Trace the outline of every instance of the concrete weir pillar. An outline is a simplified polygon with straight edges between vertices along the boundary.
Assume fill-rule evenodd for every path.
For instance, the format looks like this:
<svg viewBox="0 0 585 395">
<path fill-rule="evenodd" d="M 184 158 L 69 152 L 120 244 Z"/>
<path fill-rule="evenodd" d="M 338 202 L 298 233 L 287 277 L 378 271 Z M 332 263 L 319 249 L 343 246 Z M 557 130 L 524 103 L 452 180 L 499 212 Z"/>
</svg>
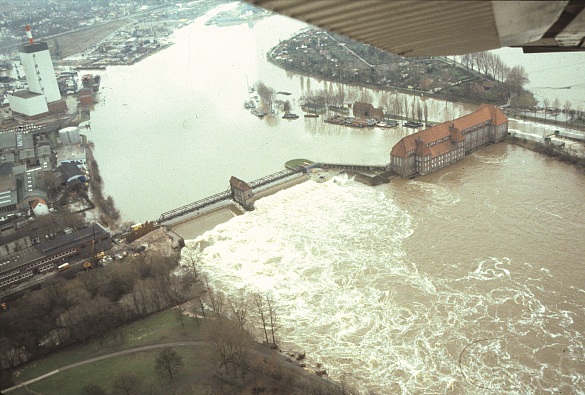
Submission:
<svg viewBox="0 0 585 395">
<path fill-rule="evenodd" d="M 232 195 L 232 199 L 236 202 L 240 204 L 244 209 L 250 211 L 254 210 L 254 194 L 251 187 L 244 181 L 232 176 L 230 179 L 230 187 Z"/>
</svg>

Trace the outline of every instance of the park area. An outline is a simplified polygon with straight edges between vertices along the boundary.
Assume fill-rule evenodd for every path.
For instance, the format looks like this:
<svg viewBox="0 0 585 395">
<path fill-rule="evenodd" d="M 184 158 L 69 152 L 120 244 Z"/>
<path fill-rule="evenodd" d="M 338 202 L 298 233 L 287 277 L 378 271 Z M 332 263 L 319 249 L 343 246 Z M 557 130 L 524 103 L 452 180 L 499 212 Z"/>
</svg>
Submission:
<svg viewBox="0 0 585 395">
<path fill-rule="evenodd" d="M 217 364 L 209 362 L 216 360 L 212 344 L 205 341 L 205 326 L 196 324 L 196 318 L 187 316 L 179 316 L 179 309 L 171 309 L 150 316 L 118 329 L 105 339 L 102 344 L 95 340 L 65 349 L 21 367 L 16 374 L 17 383 L 22 383 L 76 363 L 115 353 L 119 355 L 64 370 L 21 388 L 4 392 L 16 395 L 36 393 L 48 395 L 81 394 L 84 387 L 91 384 L 97 385 L 110 393 L 116 393 L 115 384 L 125 377 L 129 386 L 131 377 L 137 378 L 134 390 L 129 393 L 176 394 L 204 393 L 210 385 L 211 375 Z M 155 369 L 155 359 L 166 344 L 186 343 L 187 344 L 170 346 L 182 359 L 183 367 L 171 380 L 168 374 L 158 373 Z M 138 351 L 120 354 L 129 349 L 143 348 Z M 144 351 L 145 346 L 153 347 Z"/>
</svg>

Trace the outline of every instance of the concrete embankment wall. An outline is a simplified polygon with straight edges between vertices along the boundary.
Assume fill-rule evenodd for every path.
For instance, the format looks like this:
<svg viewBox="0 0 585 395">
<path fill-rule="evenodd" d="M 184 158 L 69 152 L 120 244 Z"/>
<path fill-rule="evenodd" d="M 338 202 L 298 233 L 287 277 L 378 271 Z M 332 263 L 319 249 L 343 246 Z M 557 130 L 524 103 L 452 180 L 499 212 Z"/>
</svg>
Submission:
<svg viewBox="0 0 585 395">
<path fill-rule="evenodd" d="M 186 240 L 192 240 L 215 228 L 219 224 L 224 223 L 236 216 L 245 213 L 240 207 L 232 202 L 225 202 L 227 203 L 219 207 L 215 207 L 204 209 L 177 219 L 166 225 L 166 227 L 182 237 Z M 262 187 L 254 192 L 256 201 L 257 200 L 306 181 L 309 179 L 307 174 L 299 173 L 295 175 Z"/>
</svg>

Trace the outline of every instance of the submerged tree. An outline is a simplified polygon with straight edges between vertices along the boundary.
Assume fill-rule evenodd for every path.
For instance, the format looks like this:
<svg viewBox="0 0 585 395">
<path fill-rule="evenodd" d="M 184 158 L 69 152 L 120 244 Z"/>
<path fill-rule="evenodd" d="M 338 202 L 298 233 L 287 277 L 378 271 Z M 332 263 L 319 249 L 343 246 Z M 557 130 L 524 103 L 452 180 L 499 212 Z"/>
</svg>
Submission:
<svg viewBox="0 0 585 395">
<path fill-rule="evenodd" d="M 262 101 L 264 106 L 266 107 L 270 107 L 272 102 L 273 96 L 275 92 L 273 88 L 266 86 L 263 82 L 259 81 L 256 85 L 256 89 L 258 93 L 258 94 Z"/>
<path fill-rule="evenodd" d="M 572 106 L 571 102 L 568 100 L 566 100 L 564 105 L 565 117 L 565 123 L 567 123 L 571 121 L 573 117 L 572 116 L 571 114 Z"/>
</svg>

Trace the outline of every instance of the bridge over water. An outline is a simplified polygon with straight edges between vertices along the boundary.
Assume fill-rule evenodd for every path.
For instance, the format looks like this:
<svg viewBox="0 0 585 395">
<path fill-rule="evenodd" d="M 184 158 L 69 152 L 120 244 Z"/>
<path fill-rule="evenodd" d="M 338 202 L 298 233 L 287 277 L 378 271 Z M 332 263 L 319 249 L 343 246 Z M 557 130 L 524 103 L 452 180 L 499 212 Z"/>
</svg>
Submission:
<svg viewBox="0 0 585 395">
<path fill-rule="evenodd" d="M 315 163 L 305 162 L 306 164 L 294 168 L 290 168 L 277 172 L 247 183 L 251 190 L 257 190 L 282 180 L 283 181 L 291 177 L 304 172 L 312 168 L 352 170 L 366 172 L 385 172 L 389 170 L 390 165 L 359 165 L 345 164 Z M 187 214 L 192 213 L 211 206 L 223 203 L 227 203 L 231 200 L 237 200 L 234 195 L 234 191 L 231 188 L 227 190 L 161 214 L 158 221 L 161 224 L 180 217 Z M 238 201 L 240 203 L 245 207 L 245 205 Z"/>
<path fill-rule="evenodd" d="M 161 214 L 158 221 L 160 223 L 172 220 L 187 214 L 192 213 L 207 207 L 233 199 L 233 194 L 230 188 L 228 190 L 216 194 Z M 269 175 L 253 181 L 247 184 L 253 189 L 257 189 L 302 172 L 306 169 L 303 168 L 293 170 L 291 169 L 286 169 Z"/>
<path fill-rule="evenodd" d="M 363 165 L 343 164 L 321 163 L 316 163 L 309 167 L 315 167 L 327 169 L 336 169 L 351 170 L 367 172 L 373 172 L 371 171 L 380 172 L 384 172 L 390 170 L 390 164 L 386 165 Z"/>
</svg>

